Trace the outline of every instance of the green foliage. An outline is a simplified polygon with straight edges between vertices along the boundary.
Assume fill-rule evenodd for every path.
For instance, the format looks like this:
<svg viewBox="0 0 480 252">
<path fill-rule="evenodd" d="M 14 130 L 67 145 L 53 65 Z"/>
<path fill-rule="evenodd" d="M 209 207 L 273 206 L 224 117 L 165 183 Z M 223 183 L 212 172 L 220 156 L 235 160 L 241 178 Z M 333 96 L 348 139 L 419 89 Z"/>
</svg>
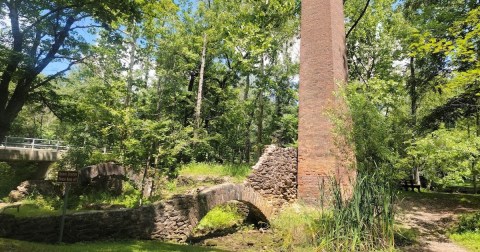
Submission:
<svg viewBox="0 0 480 252">
<path fill-rule="evenodd" d="M 395 197 L 395 190 L 390 181 L 378 174 L 366 174 L 358 177 L 351 198 L 342 198 L 339 185 L 333 181 L 331 186 L 333 197 L 330 201 L 331 205 L 321 210 L 299 206 L 294 206 L 282 212 L 272 223 L 275 232 L 282 237 L 282 247 L 287 250 L 301 247 L 306 248 L 316 247 L 317 250 L 326 251 L 375 251 L 392 249 L 394 245 L 394 216 L 393 201 Z M 325 202 L 329 199 L 321 198 Z"/>
<path fill-rule="evenodd" d="M 480 212 L 475 212 L 477 213 L 466 214 L 461 216 L 456 226 L 453 231 L 460 234 L 468 232 L 475 232 L 480 233 Z"/>
<path fill-rule="evenodd" d="M 226 164 L 204 163 L 190 163 L 183 166 L 179 169 L 179 175 L 198 176 L 208 176 L 219 177 L 228 176 L 234 178 L 236 182 L 241 182 L 249 175 L 251 171 L 251 167 L 246 164 Z"/>
<path fill-rule="evenodd" d="M 463 246 L 471 251 L 480 251 L 480 233 L 478 232 L 466 232 L 464 233 L 458 234 L 456 233 L 449 236 L 454 242 L 459 244 Z"/>
<path fill-rule="evenodd" d="M 195 228 L 194 232 L 207 233 L 211 231 L 220 230 L 234 227 L 240 225 L 243 221 L 244 217 L 239 213 L 237 208 L 233 205 L 229 204 L 224 205 L 216 206 L 205 215 Z"/>
<path fill-rule="evenodd" d="M 122 187 L 122 195 L 114 195 L 108 192 L 92 192 L 87 194 L 79 195 L 77 200 L 73 198 L 69 206 L 75 208 L 78 210 L 87 209 L 91 205 L 97 204 L 106 205 L 120 205 L 129 208 L 138 207 L 140 202 L 141 196 L 141 192 L 137 189 L 129 182 L 124 181 Z M 148 201 L 143 201 L 144 204 L 148 204 Z"/>
<path fill-rule="evenodd" d="M 15 186 L 15 180 L 13 180 L 15 173 L 13 169 L 8 164 L 4 162 L 0 162 L 0 197 L 2 198 L 8 195 L 8 194 Z"/>
<path fill-rule="evenodd" d="M 395 188 L 390 179 L 382 174 L 372 173 L 363 173 L 358 176 L 353 191 L 351 198 L 343 198 L 340 187 L 334 181 L 332 186 L 333 190 L 332 211 L 323 211 L 317 223 L 319 232 L 317 235 L 318 239 L 318 245 L 321 249 L 329 251 L 368 251 L 386 249 L 391 249 L 394 245 L 394 214 L 393 203 L 395 196 Z"/>
<path fill-rule="evenodd" d="M 394 234 L 395 246 L 399 247 L 403 247 L 410 246 L 418 242 L 419 232 L 418 230 L 414 229 L 410 229 L 401 227 L 397 227 Z"/>
<path fill-rule="evenodd" d="M 480 138 L 471 136 L 466 130 L 463 130 L 459 127 L 452 129 L 445 129 L 443 127 L 412 143 L 406 150 L 409 156 L 402 160 L 399 164 L 404 166 L 407 169 L 413 157 L 420 167 L 424 176 L 430 180 L 442 186 L 448 186 L 460 184 L 464 181 L 463 177 L 472 177 L 472 175 L 479 172 L 479 168 L 475 161 L 479 154 Z"/>
<path fill-rule="evenodd" d="M 29 179 L 32 179 L 38 168 L 36 163 L 32 162 L 22 161 L 7 163 L 3 162 L 0 162 L 0 199 L 8 195 L 10 191 L 14 189 L 22 182 Z"/>
<path fill-rule="evenodd" d="M 293 205 L 281 212 L 271 223 L 274 232 L 279 235 L 282 239 L 281 247 L 289 252 L 295 248 L 309 248 L 317 246 L 318 236 L 321 232 L 318 228 L 323 228 L 317 224 L 322 215 L 317 209 L 306 207 L 308 206 L 297 205 Z"/>
</svg>

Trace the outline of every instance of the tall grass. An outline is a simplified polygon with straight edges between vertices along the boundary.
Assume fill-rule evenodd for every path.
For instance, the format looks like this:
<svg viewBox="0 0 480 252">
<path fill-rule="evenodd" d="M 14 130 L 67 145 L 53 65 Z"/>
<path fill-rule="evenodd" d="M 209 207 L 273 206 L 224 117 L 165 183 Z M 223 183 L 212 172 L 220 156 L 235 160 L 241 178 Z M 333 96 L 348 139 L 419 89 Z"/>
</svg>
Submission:
<svg viewBox="0 0 480 252">
<path fill-rule="evenodd" d="M 393 249 L 394 245 L 394 213 L 393 202 L 395 195 L 395 190 L 391 181 L 383 176 L 373 173 L 358 175 L 351 197 L 346 198 L 342 195 L 340 186 L 336 182 L 332 182 L 333 184 L 331 192 L 333 195 L 331 206 L 328 210 L 323 209 L 317 224 L 319 226 L 318 245 L 320 249 L 330 251 L 363 251 L 386 250 Z"/>
<path fill-rule="evenodd" d="M 317 251 L 377 251 L 394 250 L 394 214 L 393 201 L 395 197 L 395 189 L 391 181 L 380 175 L 371 172 L 370 174 L 359 175 L 355 183 L 352 195 L 348 198 L 342 195 L 340 186 L 335 181 L 330 181 L 331 189 L 327 191 L 321 188 L 322 192 L 332 195 L 326 203 L 327 195 L 321 196 L 322 209 L 313 209 L 300 206 L 285 211 L 274 220 L 272 224 L 275 232 L 281 236 L 283 242 L 282 247 L 288 251 L 295 251 L 299 246 L 306 250 L 314 246 Z"/>
</svg>

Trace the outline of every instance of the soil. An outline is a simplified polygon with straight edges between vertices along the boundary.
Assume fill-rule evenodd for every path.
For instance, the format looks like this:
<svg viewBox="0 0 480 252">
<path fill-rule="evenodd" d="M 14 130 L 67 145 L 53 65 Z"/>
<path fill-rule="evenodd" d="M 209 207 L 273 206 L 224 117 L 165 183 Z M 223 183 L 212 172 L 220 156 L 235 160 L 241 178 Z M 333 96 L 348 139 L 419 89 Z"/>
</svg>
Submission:
<svg viewBox="0 0 480 252">
<path fill-rule="evenodd" d="M 281 243 L 281 238 L 275 236 L 272 230 L 265 230 L 252 229 L 248 230 L 244 230 L 231 234 L 225 236 L 207 239 L 196 245 L 209 246 L 213 246 L 216 248 L 224 250 L 231 251 L 260 252 L 281 251 L 280 245 Z"/>
<path fill-rule="evenodd" d="M 447 252 L 464 252 L 469 251 L 464 248 L 451 242 L 448 238 L 448 231 L 455 223 L 460 215 L 466 213 L 476 211 L 480 205 L 479 197 L 471 195 L 461 194 L 422 193 L 417 193 L 410 192 L 400 194 L 398 206 L 397 223 L 401 225 L 405 228 L 410 229 L 417 234 L 417 241 L 412 245 L 398 248 L 402 251 Z"/>
</svg>

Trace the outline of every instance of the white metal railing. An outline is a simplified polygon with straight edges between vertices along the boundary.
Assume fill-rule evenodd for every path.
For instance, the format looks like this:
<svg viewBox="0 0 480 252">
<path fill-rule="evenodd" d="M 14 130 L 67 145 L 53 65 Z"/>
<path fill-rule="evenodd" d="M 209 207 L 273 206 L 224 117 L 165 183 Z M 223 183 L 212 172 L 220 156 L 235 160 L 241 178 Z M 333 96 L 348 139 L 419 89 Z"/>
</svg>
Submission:
<svg viewBox="0 0 480 252">
<path fill-rule="evenodd" d="M 6 149 L 9 148 L 13 148 L 17 149 L 19 148 L 26 149 L 47 150 L 64 151 L 68 150 L 69 147 L 65 145 L 62 141 L 56 140 L 43 139 L 31 138 L 13 137 L 7 136 L 0 144 L 0 148 Z"/>
</svg>

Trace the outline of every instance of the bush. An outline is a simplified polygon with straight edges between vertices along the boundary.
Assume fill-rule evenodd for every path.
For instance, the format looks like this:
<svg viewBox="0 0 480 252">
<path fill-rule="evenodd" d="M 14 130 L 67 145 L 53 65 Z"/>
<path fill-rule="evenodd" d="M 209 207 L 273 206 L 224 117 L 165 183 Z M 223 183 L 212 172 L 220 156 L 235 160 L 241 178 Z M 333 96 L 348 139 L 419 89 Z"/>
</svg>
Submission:
<svg viewBox="0 0 480 252">
<path fill-rule="evenodd" d="M 15 180 L 13 179 L 15 175 L 14 171 L 11 167 L 11 166 L 6 163 L 2 162 L 0 162 L 0 198 L 2 198 L 8 195 L 11 190 L 15 187 Z"/>
<path fill-rule="evenodd" d="M 89 205 L 93 204 L 116 205 L 122 205 L 128 208 L 132 208 L 138 206 L 140 202 L 141 196 L 141 192 L 137 189 L 129 182 L 123 182 L 122 189 L 123 193 L 118 196 L 108 192 L 103 191 L 101 192 L 94 192 L 87 194 L 78 196 L 77 200 L 72 200 L 72 205 L 78 210 L 88 208 Z"/>
<path fill-rule="evenodd" d="M 480 232 L 480 211 L 472 214 L 466 214 L 461 216 L 457 225 L 454 229 L 454 232 L 457 233 L 476 232 Z"/>
<path fill-rule="evenodd" d="M 279 216 L 272 221 L 272 226 L 276 234 L 280 235 L 282 239 L 281 247 L 289 252 L 296 247 L 313 247 L 317 246 L 318 236 L 320 233 L 318 222 L 321 218 L 321 214 L 318 210 L 299 205 L 294 205 L 281 212 Z"/>
</svg>

